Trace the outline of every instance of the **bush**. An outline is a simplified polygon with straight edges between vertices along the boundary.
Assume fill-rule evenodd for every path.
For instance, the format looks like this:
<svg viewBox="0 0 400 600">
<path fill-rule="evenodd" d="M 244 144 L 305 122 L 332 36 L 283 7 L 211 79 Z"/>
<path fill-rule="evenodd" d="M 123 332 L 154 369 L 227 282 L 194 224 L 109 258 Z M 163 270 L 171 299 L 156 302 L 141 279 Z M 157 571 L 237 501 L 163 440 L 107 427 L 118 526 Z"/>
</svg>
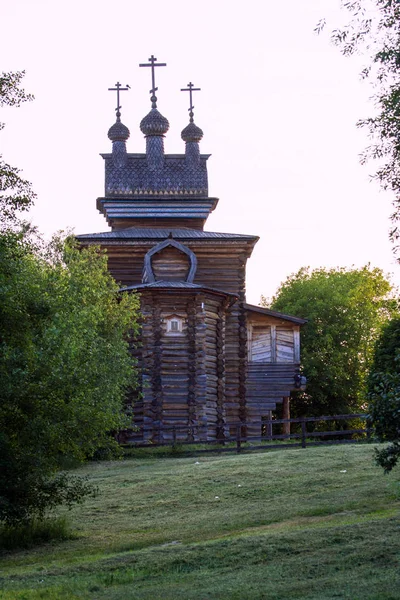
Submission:
<svg viewBox="0 0 400 600">
<path fill-rule="evenodd" d="M 390 472 L 397 463 L 400 457 L 400 374 L 382 373 L 371 375 L 369 396 L 370 402 L 369 409 L 370 417 L 375 433 L 377 439 L 381 442 L 392 442 L 383 449 L 376 449 L 376 460 L 379 465 L 383 467 L 385 473 Z"/>
</svg>

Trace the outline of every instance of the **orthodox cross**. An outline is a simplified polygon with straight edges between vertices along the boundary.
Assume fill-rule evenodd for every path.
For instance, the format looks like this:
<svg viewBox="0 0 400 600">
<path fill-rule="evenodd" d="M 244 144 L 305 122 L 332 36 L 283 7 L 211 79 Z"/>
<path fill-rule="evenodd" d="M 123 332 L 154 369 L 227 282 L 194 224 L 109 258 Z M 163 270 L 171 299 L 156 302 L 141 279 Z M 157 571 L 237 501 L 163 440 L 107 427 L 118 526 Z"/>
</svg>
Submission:
<svg viewBox="0 0 400 600">
<path fill-rule="evenodd" d="M 155 67 L 160 67 L 167 66 L 166 63 L 157 63 L 157 58 L 154 57 L 154 55 L 150 55 L 152 56 L 147 60 L 151 61 L 149 63 L 145 63 L 139 64 L 139 67 L 151 67 L 152 77 L 152 88 L 150 91 L 151 95 L 152 108 L 156 108 L 157 96 L 156 98 L 155 93 L 158 89 L 155 85 Z"/>
<path fill-rule="evenodd" d="M 193 83 L 191 82 L 190 81 L 187 88 L 181 88 L 181 91 L 189 91 L 190 97 L 190 106 L 189 110 L 190 122 L 193 122 L 193 111 L 194 107 L 193 104 L 192 95 L 193 91 L 201 91 L 201 88 L 195 88 Z"/>
<path fill-rule="evenodd" d="M 122 87 L 120 83 L 118 82 L 114 85 L 117 87 L 113 88 L 108 88 L 108 91 L 116 91 L 117 93 L 117 101 L 116 114 L 117 118 L 120 118 L 121 114 L 120 113 L 120 109 L 122 108 L 120 104 L 120 92 L 122 91 L 126 91 L 130 89 L 130 87 L 127 83 L 126 87 Z"/>
</svg>

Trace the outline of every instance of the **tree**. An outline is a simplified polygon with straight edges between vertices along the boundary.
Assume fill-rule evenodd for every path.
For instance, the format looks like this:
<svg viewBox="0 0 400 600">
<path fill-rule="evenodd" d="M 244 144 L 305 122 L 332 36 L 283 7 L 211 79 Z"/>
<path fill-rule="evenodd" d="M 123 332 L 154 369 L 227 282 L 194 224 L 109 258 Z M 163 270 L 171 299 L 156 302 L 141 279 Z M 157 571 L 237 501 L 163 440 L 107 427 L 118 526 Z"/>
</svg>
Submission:
<svg viewBox="0 0 400 600">
<path fill-rule="evenodd" d="M 20 225 L 19 220 L 19 211 L 27 211 L 33 204 L 36 195 L 33 191 L 30 182 L 20 177 L 20 170 L 6 163 L 0 154 L 0 231 L 9 230 L 13 226 Z M 26 72 L 3 72 L 0 76 L 0 107 L 7 106 L 19 107 L 24 102 L 33 100 L 33 96 L 20 88 L 20 83 Z M 0 122 L 0 130 L 4 128 L 4 123 Z"/>
<path fill-rule="evenodd" d="M 93 455 L 97 449 L 112 442 L 108 432 L 121 428 L 126 422 L 124 403 L 127 388 L 134 384 L 134 366 L 128 351 L 127 335 L 136 331 L 138 301 L 135 296 L 119 295 L 118 286 L 107 271 L 106 256 L 94 247 L 80 251 L 72 241 L 55 237 L 50 244 L 44 244 L 33 228 L 21 219 L 19 213 L 30 208 L 35 196 L 29 183 L 20 177 L 19 170 L 7 164 L 0 158 L 0 520 L 13 524 L 22 521 L 28 522 L 35 516 L 43 517 L 47 510 L 57 505 L 81 501 L 92 490 L 85 481 L 61 470 L 72 461 L 81 461 Z M 19 88 L 22 73 L 3 73 L 0 78 L 0 105 L 18 106 L 32 97 Z"/>
<path fill-rule="evenodd" d="M 312 271 L 307 267 L 290 276 L 280 287 L 269 305 L 275 310 L 308 319 L 308 323 L 302 328 L 302 369 L 307 378 L 307 390 L 296 394 L 296 400 L 293 404 L 293 414 L 315 416 L 326 414 L 344 414 L 358 411 L 364 407 L 366 396 L 365 384 L 368 371 L 372 359 L 374 343 L 382 326 L 395 308 L 395 301 L 390 298 L 391 285 L 380 270 L 367 266 L 361 269 L 319 269 Z"/>
<path fill-rule="evenodd" d="M 400 458 L 400 316 L 390 321 L 383 329 L 376 343 L 374 357 L 368 382 L 369 412 L 376 437 L 381 442 L 392 442 L 387 447 L 376 451 L 376 460 L 388 473 L 397 463 Z"/>
<path fill-rule="evenodd" d="M 71 241 L 56 239 L 48 246 L 44 245 L 41 252 L 24 243 L 11 247 L 9 243 L 3 244 L 0 262 L 0 520 L 12 522 L 31 519 L 35 515 L 43 516 L 46 510 L 60 503 L 80 501 L 90 490 L 81 479 L 59 472 L 65 464 L 92 456 L 97 449 L 109 443 L 109 432 L 127 425 L 123 406 L 127 388 L 134 383 L 134 369 L 128 352 L 127 331 L 136 331 L 137 298 L 129 295 L 119 297 L 117 285 L 108 272 L 105 255 L 92 248 L 80 251 Z"/>
<path fill-rule="evenodd" d="M 400 4 L 397 0 L 342 0 L 342 6 L 351 17 L 348 23 L 331 31 L 331 40 L 346 57 L 357 52 L 362 53 L 367 57 L 367 64 L 362 73 L 363 78 L 369 78 L 374 87 L 375 116 L 361 119 L 357 125 L 368 129 L 373 142 L 365 151 L 362 156 L 363 163 L 372 158 L 379 158 L 379 166 L 374 176 L 384 189 L 390 189 L 394 195 L 394 212 L 392 216 L 393 226 L 389 235 L 395 246 L 395 253 L 399 250 L 398 242 L 400 237 L 400 84 Z M 325 19 L 317 25 L 317 33 L 325 27 Z"/>
</svg>

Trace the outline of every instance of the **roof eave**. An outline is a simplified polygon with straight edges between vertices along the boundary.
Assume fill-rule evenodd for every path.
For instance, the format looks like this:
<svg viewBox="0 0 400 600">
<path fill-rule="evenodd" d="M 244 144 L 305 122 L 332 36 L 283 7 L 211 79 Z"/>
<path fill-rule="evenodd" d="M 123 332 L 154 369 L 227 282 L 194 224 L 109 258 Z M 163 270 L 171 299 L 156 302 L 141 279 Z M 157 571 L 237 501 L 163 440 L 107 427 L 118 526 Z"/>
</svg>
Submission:
<svg viewBox="0 0 400 600">
<path fill-rule="evenodd" d="M 289 321 L 295 323 L 299 325 L 303 325 L 307 323 L 309 319 L 305 319 L 282 313 L 263 307 L 246 303 L 244 303 L 243 307 L 247 310 L 261 314 Z"/>
</svg>

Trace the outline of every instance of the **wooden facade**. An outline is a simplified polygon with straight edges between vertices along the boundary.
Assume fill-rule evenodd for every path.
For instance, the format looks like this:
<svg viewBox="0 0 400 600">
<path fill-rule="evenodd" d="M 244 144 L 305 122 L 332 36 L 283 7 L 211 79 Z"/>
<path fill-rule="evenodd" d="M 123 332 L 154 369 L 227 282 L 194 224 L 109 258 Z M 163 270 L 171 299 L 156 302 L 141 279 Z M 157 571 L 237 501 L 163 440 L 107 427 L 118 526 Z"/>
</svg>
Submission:
<svg viewBox="0 0 400 600">
<path fill-rule="evenodd" d="M 259 237 L 251 235 L 208 232 L 203 229 L 207 218 L 217 204 L 217 199 L 208 197 L 206 162 L 209 156 L 200 154 L 198 145 L 203 132 L 192 121 L 181 133 L 187 147 L 184 155 L 164 155 L 162 139 L 168 128 L 166 119 L 154 107 L 140 124 L 146 139 L 147 154 L 128 154 L 125 147 L 130 132 L 118 119 L 108 132 L 114 148 L 112 153 L 103 155 L 106 165 L 105 195 L 96 204 L 111 226 L 110 232 L 77 236 L 81 245 L 98 244 L 107 251 L 109 271 L 121 285 L 122 293 L 140 293 L 142 319 L 140 345 L 135 350 L 141 373 L 141 391 L 133 406 L 134 422 L 138 427 L 131 439 L 144 441 L 171 435 L 163 426 L 188 426 L 193 438 L 222 439 L 230 428 L 246 422 L 254 434 L 259 432 L 263 422 L 299 383 L 300 349 L 300 328 L 304 320 L 248 304 L 245 297 L 246 263 Z"/>
</svg>

